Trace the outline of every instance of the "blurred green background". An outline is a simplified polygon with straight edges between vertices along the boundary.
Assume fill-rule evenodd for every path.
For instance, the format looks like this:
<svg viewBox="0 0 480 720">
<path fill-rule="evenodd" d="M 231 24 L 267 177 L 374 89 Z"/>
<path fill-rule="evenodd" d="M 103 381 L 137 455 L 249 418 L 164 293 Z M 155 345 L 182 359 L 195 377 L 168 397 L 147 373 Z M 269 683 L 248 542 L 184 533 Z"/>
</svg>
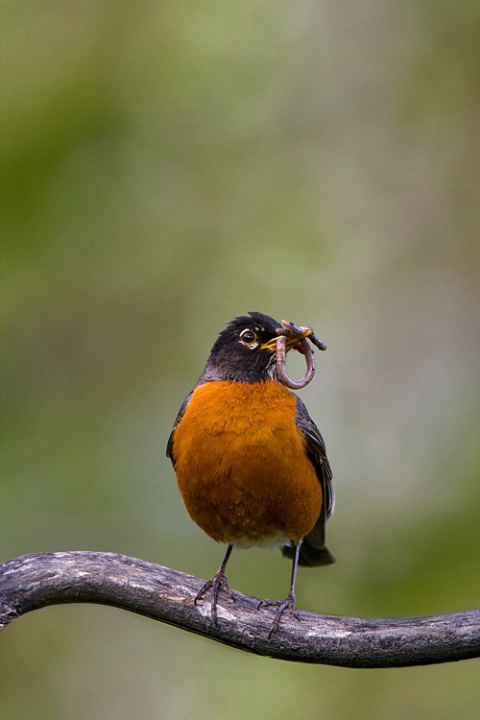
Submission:
<svg viewBox="0 0 480 720">
<path fill-rule="evenodd" d="M 338 565 L 298 573 L 298 605 L 313 611 L 362 617 L 423 615 L 472 609 L 479 600 L 480 346 L 480 94 L 480 4 L 463 0 L 438 3 L 386 0 L 355 3 L 268 0 L 195 3 L 186 1 L 31 0 L 3 3 L 1 138 L 2 190 L 2 395 L 0 545 L 2 561 L 29 552 L 87 549 L 125 553 L 210 578 L 224 553 L 188 519 L 164 448 L 178 407 L 195 383 L 217 333 L 231 317 L 253 309 L 313 326 L 330 350 L 318 357 L 319 372 L 302 396 L 324 434 L 336 480 L 337 508 L 328 539 Z M 480 701 L 478 662 L 433 667 L 369 671 L 294 665 L 251 656 L 117 610 L 92 606 L 48 608 L 22 618 L 2 633 L 0 655 L 0 716 L 6 720 L 242 718 L 476 719 Z M 232 557 L 229 575 L 232 587 L 260 596 L 285 597 L 291 569 L 278 552 L 251 550 Z"/>
</svg>

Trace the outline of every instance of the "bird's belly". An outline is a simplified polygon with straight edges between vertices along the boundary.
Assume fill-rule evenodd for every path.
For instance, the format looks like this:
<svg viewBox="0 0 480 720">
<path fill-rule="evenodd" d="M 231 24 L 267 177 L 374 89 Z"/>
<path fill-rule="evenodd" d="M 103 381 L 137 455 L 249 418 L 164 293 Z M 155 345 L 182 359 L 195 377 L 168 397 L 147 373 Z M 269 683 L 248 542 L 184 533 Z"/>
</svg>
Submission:
<svg viewBox="0 0 480 720">
<path fill-rule="evenodd" d="M 214 382 L 199 386 L 195 391 L 186 412 L 175 431 L 173 450 L 178 484 L 190 516 L 214 540 L 246 546 L 254 544 L 280 545 L 289 540 L 297 542 L 312 529 L 320 513 L 322 498 L 320 485 L 314 468 L 306 454 L 306 441 L 295 423 L 296 409 L 295 396 L 278 383 L 274 381 L 256 384 Z"/>
</svg>

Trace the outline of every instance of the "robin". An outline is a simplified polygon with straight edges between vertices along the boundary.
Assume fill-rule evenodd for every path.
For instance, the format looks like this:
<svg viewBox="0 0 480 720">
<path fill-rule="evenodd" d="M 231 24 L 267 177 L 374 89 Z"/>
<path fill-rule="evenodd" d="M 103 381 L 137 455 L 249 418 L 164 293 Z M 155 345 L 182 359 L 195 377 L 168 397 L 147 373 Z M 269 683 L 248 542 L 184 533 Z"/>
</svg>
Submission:
<svg viewBox="0 0 480 720">
<path fill-rule="evenodd" d="M 252 311 L 248 316 L 237 317 L 219 334 L 195 389 L 187 397 L 180 409 L 167 444 L 167 454 L 174 466 L 180 491 L 190 517 L 215 541 L 227 544 L 226 554 L 218 571 L 201 589 L 195 599 L 195 604 L 211 589 L 211 617 L 217 625 L 217 603 L 220 590 L 233 599 L 226 577 L 225 570 L 233 548 L 264 547 L 280 547 L 284 555 L 293 560 L 289 595 L 284 601 L 264 600 L 258 605 L 277 607 L 270 635 L 278 629 L 280 620 L 286 609 L 295 615 L 295 579 L 298 565 L 311 566 L 331 564 L 335 561 L 325 545 L 326 526 L 334 505 L 332 475 L 323 438 L 302 401 L 286 385 L 284 372 L 279 376 L 276 350 L 279 338 L 283 338 L 283 352 L 295 348 L 305 353 L 306 337 L 314 332 L 310 329 L 293 327 L 287 333 L 272 317 Z"/>
</svg>

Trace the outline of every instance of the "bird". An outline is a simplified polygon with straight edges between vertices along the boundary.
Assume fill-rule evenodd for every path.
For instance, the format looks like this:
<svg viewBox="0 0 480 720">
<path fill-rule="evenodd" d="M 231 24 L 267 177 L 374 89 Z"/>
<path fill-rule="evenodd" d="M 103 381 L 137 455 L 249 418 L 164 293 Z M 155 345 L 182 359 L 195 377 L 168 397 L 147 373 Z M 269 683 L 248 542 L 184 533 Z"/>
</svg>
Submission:
<svg viewBox="0 0 480 720">
<path fill-rule="evenodd" d="M 296 617 L 295 586 L 298 566 L 316 566 L 332 564 L 336 560 L 325 545 L 326 527 L 335 507 L 332 474 L 323 438 L 301 399 L 280 380 L 276 360 L 276 344 L 283 327 L 273 318 L 258 311 L 234 318 L 218 335 L 199 380 L 180 408 L 167 443 L 167 456 L 173 464 L 179 489 L 190 518 L 213 540 L 227 545 L 225 556 L 215 576 L 203 585 L 195 599 L 195 606 L 211 590 L 211 618 L 216 626 L 218 622 L 217 605 L 220 591 L 234 600 L 226 575 L 226 568 L 233 548 L 264 547 L 279 547 L 284 555 L 293 561 L 289 592 L 285 600 L 262 600 L 257 607 L 274 606 L 276 610 L 269 637 L 278 630 L 283 613 L 287 610 Z M 299 334 L 291 333 L 286 342 L 287 351 L 294 347 L 302 352 Z"/>
</svg>

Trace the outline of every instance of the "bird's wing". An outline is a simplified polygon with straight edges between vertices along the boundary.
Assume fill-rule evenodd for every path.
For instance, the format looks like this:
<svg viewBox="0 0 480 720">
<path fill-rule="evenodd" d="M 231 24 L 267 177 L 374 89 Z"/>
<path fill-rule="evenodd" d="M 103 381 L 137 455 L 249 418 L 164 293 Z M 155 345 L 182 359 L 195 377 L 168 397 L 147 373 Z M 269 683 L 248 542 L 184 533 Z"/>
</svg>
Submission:
<svg viewBox="0 0 480 720">
<path fill-rule="evenodd" d="M 301 550 L 301 564 L 310 565 L 330 564 L 335 560 L 325 546 L 326 527 L 334 509 L 334 493 L 331 468 L 326 453 L 325 443 L 321 434 L 316 425 L 309 415 L 305 405 L 297 395 L 297 408 L 296 423 L 307 440 L 307 453 L 314 467 L 322 489 L 323 500 L 320 515 L 313 529 L 304 539 Z"/>
<path fill-rule="evenodd" d="M 175 430 L 183 417 L 193 394 L 193 390 L 185 399 L 181 406 L 179 410 L 167 443 L 166 450 L 166 455 L 171 461 L 175 468 L 175 462 L 173 450 Z"/>
</svg>

